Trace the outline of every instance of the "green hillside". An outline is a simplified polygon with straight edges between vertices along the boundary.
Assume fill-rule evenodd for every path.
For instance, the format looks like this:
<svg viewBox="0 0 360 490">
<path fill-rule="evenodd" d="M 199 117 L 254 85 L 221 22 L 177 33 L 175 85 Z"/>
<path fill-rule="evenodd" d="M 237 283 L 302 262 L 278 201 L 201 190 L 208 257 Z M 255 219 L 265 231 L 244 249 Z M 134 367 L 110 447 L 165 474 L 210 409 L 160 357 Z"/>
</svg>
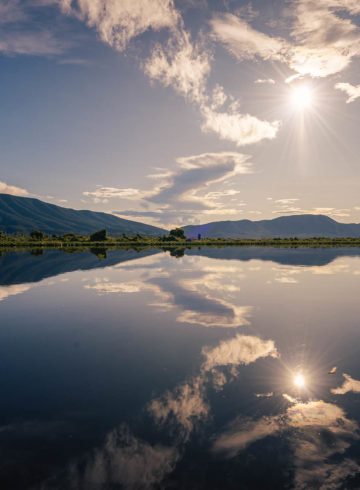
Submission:
<svg viewBox="0 0 360 490">
<path fill-rule="evenodd" d="M 88 235 L 99 229 L 106 229 L 109 235 L 115 237 L 122 236 L 122 234 L 133 235 L 139 234 L 149 236 L 158 236 L 169 232 L 160 228 L 130 220 L 123 219 L 110 214 L 85 210 L 76 210 L 62 207 L 36 199 L 14 196 L 6 194 L 0 194 L 0 231 L 8 233 L 23 232 L 28 233 L 36 229 L 48 234 L 59 234 L 72 233 Z"/>
</svg>

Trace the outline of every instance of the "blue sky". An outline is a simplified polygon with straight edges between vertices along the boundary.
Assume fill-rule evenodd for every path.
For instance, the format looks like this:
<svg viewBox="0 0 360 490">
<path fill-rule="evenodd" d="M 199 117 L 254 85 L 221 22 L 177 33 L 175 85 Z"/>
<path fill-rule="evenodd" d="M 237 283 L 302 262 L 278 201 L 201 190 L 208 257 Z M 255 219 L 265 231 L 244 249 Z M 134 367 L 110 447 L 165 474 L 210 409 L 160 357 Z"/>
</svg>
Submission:
<svg viewBox="0 0 360 490">
<path fill-rule="evenodd" d="M 39 198 L 70 207 L 105 211 L 147 223 L 170 226 L 226 219 L 263 219 L 298 213 L 323 213 L 343 222 L 360 221 L 359 117 L 360 113 L 360 5 L 358 0 L 292 0 L 286 1 L 166 0 L 0 0 L 0 125 L 0 191 Z"/>
</svg>

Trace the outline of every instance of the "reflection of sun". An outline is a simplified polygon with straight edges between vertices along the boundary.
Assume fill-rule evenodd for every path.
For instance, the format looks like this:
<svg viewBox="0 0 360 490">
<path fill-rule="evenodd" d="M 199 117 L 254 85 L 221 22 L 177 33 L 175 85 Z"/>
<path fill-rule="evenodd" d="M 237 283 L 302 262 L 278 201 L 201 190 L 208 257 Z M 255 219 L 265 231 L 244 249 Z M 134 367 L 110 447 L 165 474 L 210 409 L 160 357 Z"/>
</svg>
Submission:
<svg viewBox="0 0 360 490">
<path fill-rule="evenodd" d="M 306 85 L 302 85 L 293 89 L 293 90 L 291 94 L 291 102 L 293 107 L 298 110 L 304 110 L 310 107 L 312 102 L 312 93 L 310 88 Z"/>
<path fill-rule="evenodd" d="M 294 380 L 294 384 L 298 387 L 300 388 L 304 386 L 305 384 L 305 380 L 303 376 L 304 375 L 299 374 L 295 376 Z"/>
</svg>

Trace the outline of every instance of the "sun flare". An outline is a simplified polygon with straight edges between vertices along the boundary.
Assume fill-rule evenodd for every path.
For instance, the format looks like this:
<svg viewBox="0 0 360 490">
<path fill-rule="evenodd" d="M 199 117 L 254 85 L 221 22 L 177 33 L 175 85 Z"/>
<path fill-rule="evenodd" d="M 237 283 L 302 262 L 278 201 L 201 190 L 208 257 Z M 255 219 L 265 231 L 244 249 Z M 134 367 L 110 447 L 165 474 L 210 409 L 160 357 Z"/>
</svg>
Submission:
<svg viewBox="0 0 360 490">
<path fill-rule="evenodd" d="M 294 383 L 297 387 L 301 388 L 301 387 L 305 386 L 305 380 L 303 376 L 304 375 L 299 374 L 297 375 L 296 375 L 294 379 Z"/>
<path fill-rule="evenodd" d="M 312 92 L 309 86 L 304 85 L 294 88 L 291 94 L 291 103 L 293 107 L 297 110 L 303 110 L 307 109 L 311 106 L 313 98 Z"/>
</svg>

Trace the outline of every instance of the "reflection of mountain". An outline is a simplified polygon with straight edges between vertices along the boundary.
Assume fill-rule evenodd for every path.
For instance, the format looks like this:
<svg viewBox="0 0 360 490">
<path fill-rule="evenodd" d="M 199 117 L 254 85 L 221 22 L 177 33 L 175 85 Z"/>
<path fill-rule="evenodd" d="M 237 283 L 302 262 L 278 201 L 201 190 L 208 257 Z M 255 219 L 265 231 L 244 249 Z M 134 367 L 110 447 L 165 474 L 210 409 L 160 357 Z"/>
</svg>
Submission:
<svg viewBox="0 0 360 490">
<path fill-rule="evenodd" d="M 43 279 L 61 274 L 78 270 L 89 270 L 97 268 L 103 268 L 127 261 L 148 256 L 162 252 L 156 249 L 139 251 L 133 250 L 107 250 L 107 257 L 101 259 L 89 250 L 75 253 L 67 253 L 57 250 L 45 250 L 40 257 L 28 252 L 13 252 L 0 257 L 0 285 L 6 285 L 37 282 Z M 255 260 L 273 261 L 285 265 L 314 266 L 325 266 L 341 256 L 360 256 L 360 248 L 325 248 L 321 249 L 305 248 L 291 249 L 260 247 L 235 247 L 217 248 L 205 247 L 203 248 L 186 250 L 186 255 L 201 256 L 217 259 L 246 261 Z"/>
<path fill-rule="evenodd" d="M 186 250 L 186 255 L 197 255 L 217 259 L 246 261 L 255 260 L 271 261 L 286 265 L 313 266 L 322 266 L 330 263 L 339 257 L 355 256 L 360 256 L 360 247 L 320 248 L 287 248 L 255 247 L 231 247 L 221 248 L 203 247 Z"/>
<path fill-rule="evenodd" d="M 17 284 L 42 281 L 42 279 L 77 270 L 87 270 L 108 267 L 123 262 L 159 253 L 159 250 L 145 250 L 139 252 L 135 250 L 108 250 L 106 258 L 100 259 L 89 250 L 75 253 L 66 253 L 59 250 L 45 250 L 43 254 L 39 257 L 33 255 L 28 252 L 13 252 L 0 257 L 0 285 L 6 285 Z"/>
</svg>

